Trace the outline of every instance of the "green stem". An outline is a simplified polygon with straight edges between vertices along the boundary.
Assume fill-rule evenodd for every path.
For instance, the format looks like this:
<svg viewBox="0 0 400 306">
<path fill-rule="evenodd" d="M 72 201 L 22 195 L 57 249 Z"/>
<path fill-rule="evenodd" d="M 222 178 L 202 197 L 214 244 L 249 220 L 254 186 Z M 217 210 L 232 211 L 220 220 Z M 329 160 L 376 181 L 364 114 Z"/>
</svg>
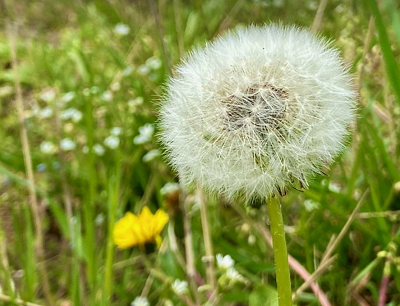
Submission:
<svg viewBox="0 0 400 306">
<path fill-rule="evenodd" d="M 291 306 L 292 304 L 291 284 L 286 243 L 285 236 L 284 227 L 281 210 L 281 206 L 279 201 L 277 197 L 273 197 L 275 198 L 270 198 L 267 202 L 269 212 L 270 226 L 273 242 L 274 257 L 275 261 L 276 275 L 277 287 L 279 299 L 279 306 Z"/>
</svg>

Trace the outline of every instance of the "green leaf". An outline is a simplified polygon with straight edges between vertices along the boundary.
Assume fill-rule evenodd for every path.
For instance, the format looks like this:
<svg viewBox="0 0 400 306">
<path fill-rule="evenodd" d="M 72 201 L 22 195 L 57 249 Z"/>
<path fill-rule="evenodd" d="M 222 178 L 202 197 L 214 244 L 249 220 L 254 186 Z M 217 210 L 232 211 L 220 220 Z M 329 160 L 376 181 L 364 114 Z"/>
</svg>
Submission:
<svg viewBox="0 0 400 306">
<path fill-rule="evenodd" d="M 396 59 L 391 48 L 391 43 L 389 39 L 383 19 L 378 6 L 376 0 L 367 0 L 368 5 L 370 9 L 371 13 L 374 18 L 375 23 L 379 36 L 379 41 L 380 45 L 386 68 L 387 74 L 398 103 L 400 104 L 400 71 L 396 61 Z"/>
<path fill-rule="evenodd" d="M 278 294 L 276 289 L 275 288 L 268 285 L 262 285 L 255 288 L 250 295 L 249 300 L 249 306 L 278 306 Z"/>
</svg>

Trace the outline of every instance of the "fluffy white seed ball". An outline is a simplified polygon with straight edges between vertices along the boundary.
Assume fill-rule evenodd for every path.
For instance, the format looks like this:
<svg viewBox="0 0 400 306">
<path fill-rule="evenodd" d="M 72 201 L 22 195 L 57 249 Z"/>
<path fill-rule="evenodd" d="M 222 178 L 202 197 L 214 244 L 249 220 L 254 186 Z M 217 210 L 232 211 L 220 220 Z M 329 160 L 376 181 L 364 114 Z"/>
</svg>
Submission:
<svg viewBox="0 0 400 306">
<path fill-rule="evenodd" d="M 326 41 L 303 29 L 273 25 L 261 27 L 250 27 L 226 34 L 200 49 L 193 51 L 177 69 L 177 75 L 170 79 L 161 110 L 162 139 L 171 158 L 171 163 L 186 182 L 197 182 L 212 191 L 220 192 L 229 198 L 242 194 L 247 198 L 271 196 L 276 193 L 284 194 L 286 185 L 298 181 L 301 187 L 308 187 L 307 177 L 313 172 L 319 173 L 322 166 L 327 165 L 342 149 L 348 126 L 354 118 L 355 94 L 351 87 L 351 77 L 344 65 L 337 50 L 331 48 Z"/>
</svg>

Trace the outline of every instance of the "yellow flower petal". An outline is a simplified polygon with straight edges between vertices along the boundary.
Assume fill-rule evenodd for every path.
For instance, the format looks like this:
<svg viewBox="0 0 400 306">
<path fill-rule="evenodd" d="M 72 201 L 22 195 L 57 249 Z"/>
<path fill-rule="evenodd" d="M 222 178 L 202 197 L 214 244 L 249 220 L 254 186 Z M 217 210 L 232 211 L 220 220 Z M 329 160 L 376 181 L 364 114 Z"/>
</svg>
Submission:
<svg viewBox="0 0 400 306">
<path fill-rule="evenodd" d="M 168 221 L 168 214 L 161 210 L 159 210 L 153 215 L 148 206 L 145 206 L 139 215 L 135 215 L 129 212 L 125 213 L 127 214 L 114 225 L 113 236 L 115 244 L 120 248 L 128 248 L 137 245 L 143 245 L 149 242 L 155 242 L 160 246 L 162 239 L 160 235 L 163 228 Z"/>
</svg>

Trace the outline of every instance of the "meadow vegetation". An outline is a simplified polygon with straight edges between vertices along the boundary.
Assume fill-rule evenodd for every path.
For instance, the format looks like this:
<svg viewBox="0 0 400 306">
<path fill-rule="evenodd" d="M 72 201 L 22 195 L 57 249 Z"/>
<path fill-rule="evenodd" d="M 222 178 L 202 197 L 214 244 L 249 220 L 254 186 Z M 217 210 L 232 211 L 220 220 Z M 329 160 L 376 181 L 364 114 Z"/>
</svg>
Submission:
<svg viewBox="0 0 400 306">
<path fill-rule="evenodd" d="M 195 190 L 179 190 L 177 174 L 169 167 L 158 138 L 157 116 L 165 82 L 186 52 L 236 27 L 276 22 L 309 28 L 332 40 L 332 46 L 338 48 L 354 74 L 354 86 L 359 93 L 357 115 L 347 147 L 324 176 L 314 176 L 309 189 L 302 192 L 292 189 L 282 200 L 288 250 L 293 259 L 291 274 L 295 305 L 400 305 L 400 5 L 394 0 L 338 1 L 255 0 L 249 1 L 151 0 L 147 1 L 113 0 L 65 1 L 36 0 L 6 1 L 0 7 L 0 305 L 206 305 L 276 305 L 276 286 L 266 207 L 230 201 Z M 128 211 L 138 215 L 146 205 L 154 213 L 160 208 L 168 213 L 169 221 L 161 234 L 163 242 L 118 250 L 113 239 L 114 224 Z M 205 257 L 207 244 L 198 201 L 206 201 L 210 235 L 214 257 Z"/>
</svg>

